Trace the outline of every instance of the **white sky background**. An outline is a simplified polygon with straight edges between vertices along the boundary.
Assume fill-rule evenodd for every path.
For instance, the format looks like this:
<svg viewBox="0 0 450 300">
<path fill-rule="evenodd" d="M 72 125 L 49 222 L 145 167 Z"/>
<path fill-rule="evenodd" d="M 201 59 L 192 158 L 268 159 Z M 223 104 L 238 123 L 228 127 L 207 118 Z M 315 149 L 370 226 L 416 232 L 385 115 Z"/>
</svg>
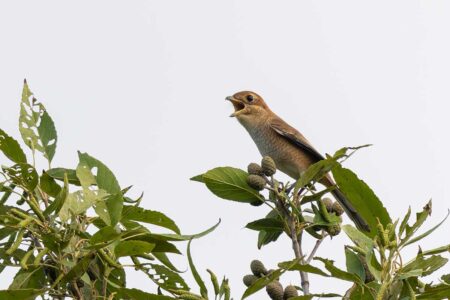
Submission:
<svg viewBox="0 0 450 300">
<path fill-rule="evenodd" d="M 190 177 L 217 166 L 228 165 L 244 168 L 250 161 L 259 161 L 260 155 L 245 130 L 233 119 L 227 118 L 233 107 L 223 99 L 239 90 L 250 89 L 260 93 L 276 113 L 298 129 L 321 151 L 331 153 L 341 147 L 373 143 L 373 147 L 361 151 L 345 163 L 371 186 L 382 200 L 393 218 L 403 215 L 410 204 L 415 212 L 433 197 L 433 220 L 424 227 L 429 228 L 441 219 L 450 205 L 449 142 L 450 56 L 450 2 L 441 1 L 274 1 L 77 1 L 76 5 L 57 1 L 0 1 L 0 127 L 17 138 L 19 102 L 23 78 L 27 78 L 33 92 L 46 106 L 56 125 L 59 137 L 54 166 L 76 167 L 78 150 L 85 151 L 101 160 L 113 170 L 123 187 L 133 184 L 135 196 L 145 190 L 144 207 L 162 211 L 175 220 L 185 234 L 199 232 L 222 219 L 222 224 L 213 234 L 192 243 L 194 258 L 203 276 L 207 279 L 206 267 L 230 278 L 233 296 L 238 299 L 243 291 L 242 276 L 248 273 L 250 260 L 260 258 L 269 268 L 294 256 L 286 237 L 258 251 L 256 247 L 256 233 L 243 228 L 247 222 L 263 217 L 267 212 L 265 207 L 258 208 L 218 199 L 201 184 L 189 181 Z M 322 246 L 317 255 L 334 258 L 340 267 L 345 267 L 343 246 L 347 239 L 341 235 Z M 343 292 L 349 285 L 343 282 L 313 278 L 311 285 L 314 292 Z M 448 242 L 449 222 L 420 244 L 425 250 Z M 134 273 L 128 277 L 128 286 L 154 291 L 145 275 Z M 0 274 L 0 288 L 6 288 L 12 277 L 11 271 Z M 298 274 L 292 274 L 281 282 L 299 284 Z M 175 259 L 181 269 L 187 268 L 186 258 Z M 267 297 L 261 293 L 252 299 Z"/>
</svg>

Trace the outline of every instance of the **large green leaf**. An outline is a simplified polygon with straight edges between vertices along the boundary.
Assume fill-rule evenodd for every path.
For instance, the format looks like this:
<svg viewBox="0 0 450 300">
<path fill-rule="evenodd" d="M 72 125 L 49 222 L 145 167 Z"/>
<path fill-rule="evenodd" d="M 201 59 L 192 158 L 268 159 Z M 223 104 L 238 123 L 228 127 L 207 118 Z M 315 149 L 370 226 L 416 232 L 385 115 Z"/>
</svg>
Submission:
<svg viewBox="0 0 450 300">
<path fill-rule="evenodd" d="M 253 230 L 259 231 L 263 230 L 267 232 L 276 231 L 276 232 L 283 231 L 284 229 L 284 223 L 280 220 L 272 218 L 264 218 L 262 219 L 256 220 L 247 224 L 246 228 Z"/>
<path fill-rule="evenodd" d="M 450 213 L 450 209 L 449 211 L 448 209 L 447 214 L 442 221 L 433 227 L 422 234 L 419 235 L 411 239 L 405 243 L 404 242 L 404 246 L 414 243 L 426 237 L 439 227 L 445 222 L 448 217 Z"/>
<path fill-rule="evenodd" d="M 368 224 L 371 230 L 370 232 L 366 232 L 366 234 L 373 237 L 376 233 L 377 223 L 377 218 L 385 227 L 388 223 L 392 223 L 391 219 L 386 209 L 375 194 L 366 183 L 357 177 L 357 175 L 350 170 L 337 165 L 332 171 L 334 177 L 341 190 L 356 210 Z"/>
<path fill-rule="evenodd" d="M 26 270 L 21 268 L 16 274 L 13 281 L 9 287 L 9 289 L 15 290 L 18 289 L 23 289 L 27 288 L 40 289 L 44 287 L 47 281 L 42 267 L 38 266 L 39 267 L 33 267 Z"/>
<path fill-rule="evenodd" d="M 176 290 L 180 289 L 185 290 L 189 290 L 189 287 L 181 276 L 177 273 L 164 266 L 156 264 L 150 264 L 152 272 L 147 274 L 152 280 L 162 288 L 166 290 Z"/>
<path fill-rule="evenodd" d="M 345 250 L 346 262 L 347 272 L 350 273 L 356 274 L 361 280 L 363 283 L 365 280 L 365 271 L 364 266 L 361 260 L 358 256 L 357 254 L 347 248 Z"/>
<path fill-rule="evenodd" d="M 26 81 L 25 80 L 22 95 L 19 123 L 19 129 L 25 143 L 30 149 L 39 151 L 51 162 L 55 153 L 57 141 L 57 133 L 53 121 L 47 112 L 44 106 L 40 103 L 32 96 L 33 94 L 30 90 Z"/>
<path fill-rule="evenodd" d="M 297 260 L 292 261 L 282 262 L 277 265 L 281 268 L 290 271 L 301 271 L 318 275 L 326 277 L 330 277 L 331 276 L 320 269 L 311 265 L 306 265 L 298 263 Z"/>
<path fill-rule="evenodd" d="M 450 297 L 450 285 L 442 284 L 441 284 L 434 286 L 430 287 L 426 287 L 425 291 L 424 292 L 417 295 L 416 299 L 425 300 L 436 300 L 449 299 Z"/>
<path fill-rule="evenodd" d="M 46 171 L 46 174 L 55 179 L 62 181 L 64 180 L 64 176 L 67 175 L 69 183 L 75 185 L 80 186 L 81 184 L 76 174 L 76 170 L 72 169 L 60 168 L 53 168 Z"/>
<path fill-rule="evenodd" d="M 69 193 L 69 185 L 67 175 L 64 181 L 64 186 L 59 192 L 56 196 L 52 203 L 45 209 L 44 214 L 44 215 L 48 215 L 47 216 L 53 212 L 55 212 L 55 214 L 58 214 L 68 197 Z M 42 186 L 42 181 L 41 184 Z"/>
<path fill-rule="evenodd" d="M 350 225 L 343 225 L 342 228 L 343 230 L 356 246 L 360 247 L 365 253 L 367 253 L 373 249 L 374 245 L 373 240 L 368 237 L 360 231 L 354 227 Z"/>
<path fill-rule="evenodd" d="M 55 179 L 49 175 L 44 171 L 43 172 L 39 180 L 41 190 L 52 197 L 56 197 L 59 193 L 61 190 L 61 186 L 57 184 Z"/>
<path fill-rule="evenodd" d="M 211 192 L 221 198 L 234 201 L 250 203 L 256 201 L 261 201 L 265 199 L 254 189 L 249 186 L 246 181 L 248 174 L 244 171 L 240 169 L 229 167 L 219 167 L 206 172 L 202 177 L 203 181 Z"/>
<path fill-rule="evenodd" d="M 331 260 L 319 257 L 314 257 L 313 260 L 318 260 L 324 263 L 326 269 L 330 272 L 333 277 L 347 281 L 353 282 L 358 284 L 362 284 L 363 283 L 360 278 L 356 275 L 352 273 L 347 272 L 338 268 L 334 266 L 334 262 Z"/>
<path fill-rule="evenodd" d="M 111 225 L 116 225 L 119 221 L 121 217 L 122 213 L 123 205 L 123 198 L 120 187 L 116 178 L 108 167 L 98 160 L 85 153 L 78 152 L 79 160 L 81 166 L 85 166 L 89 168 L 91 172 L 96 168 L 96 174 L 93 174 L 95 178 L 94 180 L 99 189 L 106 191 L 109 195 L 105 200 L 106 208 L 110 218 Z M 77 178 L 78 176 L 78 167 L 77 169 Z"/>
<path fill-rule="evenodd" d="M 188 243 L 187 249 L 187 253 L 189 265 L 191 272 L 200 289 L 200 292 L 203 297 L 207 299 L 208 297 L 208 291 L 205 284 L 197 270 L 193 261 L 190 248 L 192 240 L 191 239 Z"/>
<path fill-rule="evenodd" d="M 0 151 L 2 151 L 4 155 L 10 159 L 12 161 L 16 163 L 25 163 L 27 162 L 26 157 L 18 142 L 14 139 L 8 135 L 1 129 L 0 130 Z"/>
<path fill-rule="evenodd" d="M 162 213 L 157 211 L 147 210 L 139 207 L 133 206 L 124 206 L 123 208 L 122 219 L 143 222 L 159 226 L 169 229 L 180 235 L 180 230 L 173 220 L 168 217 Z"/>
<path fill-rule="evenodd" d="M 408 215 L 407 213 L 408 218 L 405 217 L 405 218 L 401 225 L 401 229 L 403 229 L 404 233 L 405 233 L 403 238 L 401 238 L 400 245 L 401 246 L 408 242 L 409 240 L 415 233 L 423 224 L 427 218 L 431 215 L 432 207 L 432 202 L 431 200 L 422 208 L 424 209 L 420 212 L 416 213 L 416 220 L 412 226 L 410 226 L 407 222 L 409 218 L 410 210 L 408 210 Z M 401 237 L 400 235 L 399 233 L 399 237 Z"/>
<path fill-rule="evenodd" d="M 126 241 L 121 241 L 116 245 L 115 249 L 115 253 L 116 257 L 131 256 L 139 255 L 144 254 L 150 253 L 154 248 L 155 246 L 154 244 L 143 241 L 135 240 L 128 240 Z"/>
<path fill-rule="evenodd" d="M 82 276 L 88 269 L 91 263 L 93 262 L 94 256 L 93 254 L 88 254 L 80 259 L 69 271 L 61 280 L 61 283 L 66 283 L 71 281 Z"/>
<path fill-rule="evenodd" d="M 18 289 L 14 290 L 10 289 L 11 290 L 0 290 L 0 299 L 5 300 L 30 300 L 35 299 L 38 295 L 42 295 L 45 291 L 46 290 L 28 289 Z"/>
<path fill-rule="evenodd" d="M 332 158 L 328 158 L 317 162 L 309 166 L 307 170 L 302 174 L 295 184 L 294 193 L 296 193 L 302 188 L 312 182 L 317 182 L 326 174 L 331 170 L 338 165 L 337 161 Z"/>
<path fill-rule="evenodd" d="M 177 299 L 168 296 L 162 295 L 151 294 L 140 290 L 138 289 L 134 289 L 120 288 L 117 295 L 122 299 L 137 300 L 164 300 Z"/>
<path fill-rule="evenodd" d="M 429 257 L 425 258 L 422 254 L 419 254 L 414 260 L 404 265 L 398 272 L 400 275 L 403 274 L 408 273 L 415 270 L 421 270 L 421 276 L 425 276 L 429 275 L 445 265 L 448 261 L 448 259 L 438 255 L 433 255 Z"/>
</svg>

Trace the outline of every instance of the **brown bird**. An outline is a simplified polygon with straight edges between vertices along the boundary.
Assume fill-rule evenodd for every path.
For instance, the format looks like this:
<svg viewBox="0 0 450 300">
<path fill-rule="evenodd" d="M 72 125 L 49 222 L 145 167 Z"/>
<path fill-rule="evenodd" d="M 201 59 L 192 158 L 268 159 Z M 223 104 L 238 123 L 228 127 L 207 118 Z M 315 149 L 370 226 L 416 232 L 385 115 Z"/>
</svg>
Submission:
<svg viewBox="0 0 450 300">
<path fill-rule="evenodd" d="M 236 117 L 248 132 L 263 156 L 269 156 L 273 158 L 278 169 L 284 173 L 297 180 L 306 169 L 312 164 L 324 159 L 324 158 L 309 142 L 302 134 L 283 120 L 272 111 L 258 94 L 248 91 L 243 91 L 225 98 L 233 104 L 235 110 L 229 117 Z M 357 212 L 342 192 L 338 189 L 334 189 L 332 193 L 348 215 L 360 230 L 370 231 L 369 226 Z M 330 175 L 328 174 L 322 179 L 320 183 L 327 187 L 335 185 Z"/>
</svg>

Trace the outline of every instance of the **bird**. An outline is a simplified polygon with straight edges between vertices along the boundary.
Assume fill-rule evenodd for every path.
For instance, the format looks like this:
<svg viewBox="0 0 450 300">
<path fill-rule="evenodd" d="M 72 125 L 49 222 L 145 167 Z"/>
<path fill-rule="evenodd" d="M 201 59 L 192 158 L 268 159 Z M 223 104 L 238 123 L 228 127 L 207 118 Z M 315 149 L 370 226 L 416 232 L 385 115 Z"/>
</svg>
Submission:
<svg viewBox="0 0 450 300">
<path fill-rule="evenodd" d="M 300 132 L 286 122 L 272 111 L 260 95 L 251 91 L 242 91 L 224 98 L 232 103 L 234 111 L 229 117 L 235 117 L 239 122 L 247 131 L 253 140 L 262 156 L 270 156 L 275 162 L 278 169 L 292 178 L 298 180 L 302 174 L 308 167 L 324 158 Z M 330 191 L 341 205 L 346 213 L 359 229 L 365 231 L 370 231 L 368 224 L 361 216 L 342 192 L 337 188 Z M 329 173 L 321 179 L 320 183 L 326 187 L 335 186 L 335 184 Z"/>
</svg>

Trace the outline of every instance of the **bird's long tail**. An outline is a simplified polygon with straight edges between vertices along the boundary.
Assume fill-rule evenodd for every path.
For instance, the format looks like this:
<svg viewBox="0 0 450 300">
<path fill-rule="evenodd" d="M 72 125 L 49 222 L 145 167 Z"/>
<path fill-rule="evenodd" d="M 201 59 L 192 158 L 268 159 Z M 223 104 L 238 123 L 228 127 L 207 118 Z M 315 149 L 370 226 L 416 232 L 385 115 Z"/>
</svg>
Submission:
<svg viewBox="0 0 450 300">
<path fill-rule="evenodd" d="M 349 201 L 345 196 L 339 189 L 336 189 L 331 192 L 336 199 L 341 205 L 345 211 L 346 213 L 355 224 L 358 229 L 364 231 L 370 232 L 370 227 L 357 211 L 355 209 Z"/>
</svg>

